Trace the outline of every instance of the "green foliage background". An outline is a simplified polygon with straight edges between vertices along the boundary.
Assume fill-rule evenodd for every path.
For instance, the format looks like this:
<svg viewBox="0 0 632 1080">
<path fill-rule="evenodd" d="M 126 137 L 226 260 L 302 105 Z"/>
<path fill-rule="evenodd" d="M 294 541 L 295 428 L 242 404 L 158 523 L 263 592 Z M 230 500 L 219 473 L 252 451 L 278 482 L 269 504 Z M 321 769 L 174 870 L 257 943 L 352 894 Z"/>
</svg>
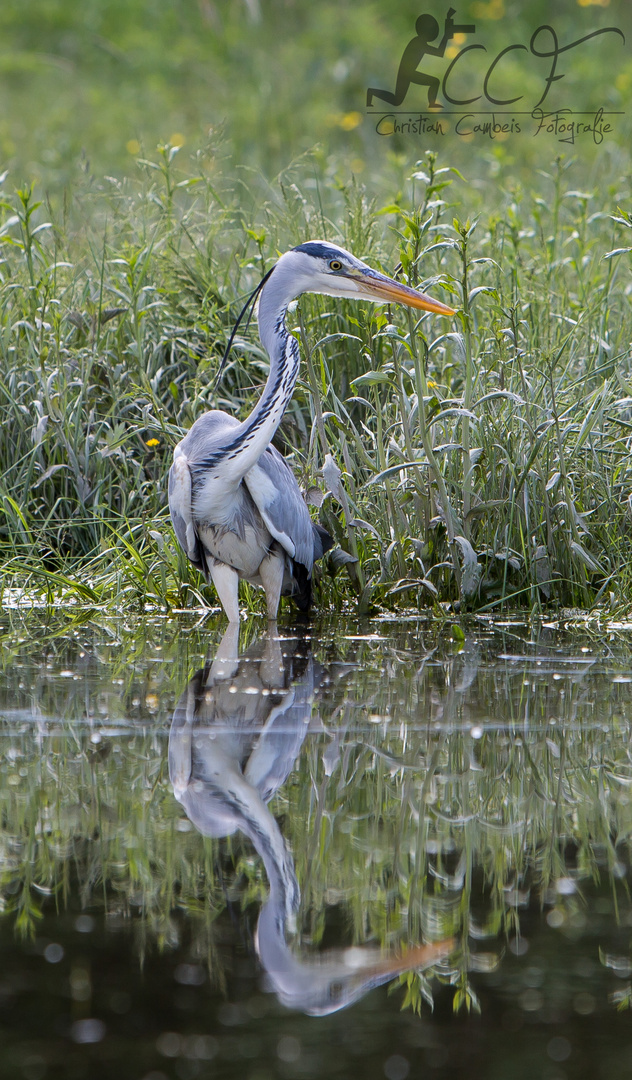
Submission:
<svg viewBox="0 0 632 1080">
<path fill-rule="evenodd" d="M 418 11 L 411 3 L 386 12 L 378 4 L 220 3 L 67 3 L 37 0 L 25 7 L 9 0 L 0 13 L 0 153 L 6 166 L 0 210 L 0 539 L 6 588 L 25 585 L 83 603 L 146 601 L 180 607 L 200 599 L 200 581 L 174 549 L 166 509 L 166 477 L 173 445 L 204 408 L 217 405 L 244 417 L 266 377 L 266 364 L 253 329 L 246 331 L 217 395 L 210 385 L 240 303 L 280 251 L 313 236 L 328 236 L 392 273 L 427 287 L 462 311 L 452 325 L 437 319 L 417 325 L 403 313 L 304 298 L 291 318 L 309 363 L 278 438 L 305 485 L 331 488 L 319 515 L 353 561 L 347 577 L 328 561 L 320 601 L 339 609 L 352 599 L 360 611 L 461 598 L 480 606 L 505 602 L 629 605 L 630 476 L 629 123 L 626 114 L 632 67 L 619 35 L 607 34 L 562 57 L 548 103 L 623 111 L 603 145 L 586 138 L 569 148 L 550 136 L 381 138 L 363 110 L 367 85 L 390 86 Z M 478 1 L 459 8 L 456 18 L 475 22 L 487 61 L 512 42 L 525 44 L 549 15 L 545 5 Z M 632 40 L 629 9 L 623 4 L 585 6 L 568 1 L 555 7 L 555 26 L 561 44 L 600 27 L 617 26 Z M 539 100 L 549 66 L 522 50 L 511 52 L 502 77 L 528 104 Z M 322 469 L 329 452 L 339 469 L 324 483 Z M 413 87 L 410 108 L 424 101 Z"/>
<path fill-rule="evenodd" d="M 363 117 L 367 85 L 393 87 L 399 59 L 423 5 L 409 0 L 395 6 L 359 0 L 310 4 L 302 0 L 136 0 L 29 0 L 5 0 L 0 15 L 0 155 L 17 180 L 39 178 L 47 187 L 67 184 L 87 161 L 96 174 L 129 172 L 134 161 L 125 145 L 136 139 L 147 153 L 179 133 L 193 150 L 205 145 L 209 130 L 224 126 L 232 149 L 233 163 L 263 168 L 270 176 L 316 143 L 339 156 L 341 169 L 353 161 L 371 185 L 380 176 L 392 150 L 413 161 L 435 142 L 376 138 L 371 120 Z M 630 8 L 623 0 L 587 6 L 568 0 L 555 4 L 554 19 L 549 5 L 540 0 L 524 3 L 472 0 L 457 7 L 456 21 L 476 24 L 475 42 L 485 44 L 485 64 L 510 43 L 527 45 L 535 28 L 553 21 L 561 45 L 601 27 L 617 26 L 632 40 Z M 565 77 L 553 88 L 549 101 L 554 107 L 626 109 L 632 77 L 629 49 L 615 35 L 606 35 L 561 58 L 558 70 Z M 539 99 L 550 62 L 514 52 L 503 65 L 503 79 L 513 73 L 528 108 Z M 461 160 L 511 157 L 517 166 L 534 160 L 534 148 L 527 138 L 510 147 L 497 143 L 475 148 L 450 138 L 449 151 Z M 405 106 L 413 110 L 424 105 L 423 89 L 413 87 Z M 450 6 L 447 2 L 431 8 L 440 22 Z"/>
</svg>

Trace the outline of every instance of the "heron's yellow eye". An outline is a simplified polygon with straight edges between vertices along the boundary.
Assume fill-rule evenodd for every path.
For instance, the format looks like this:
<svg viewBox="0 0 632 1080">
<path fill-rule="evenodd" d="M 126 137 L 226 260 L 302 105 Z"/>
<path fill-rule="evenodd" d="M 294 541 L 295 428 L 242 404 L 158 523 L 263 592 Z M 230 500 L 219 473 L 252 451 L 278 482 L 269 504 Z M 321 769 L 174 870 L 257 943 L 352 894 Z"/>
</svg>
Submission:
<svg viewBox="0 0 632 1080">
<path fill-rule="evenodd" d="M 341 261 L 337 260 L 331 260 L 329 263 L 330 270 L 334 271 L 338 271 L 342 269 L 342 265 Z"/>
</svg>

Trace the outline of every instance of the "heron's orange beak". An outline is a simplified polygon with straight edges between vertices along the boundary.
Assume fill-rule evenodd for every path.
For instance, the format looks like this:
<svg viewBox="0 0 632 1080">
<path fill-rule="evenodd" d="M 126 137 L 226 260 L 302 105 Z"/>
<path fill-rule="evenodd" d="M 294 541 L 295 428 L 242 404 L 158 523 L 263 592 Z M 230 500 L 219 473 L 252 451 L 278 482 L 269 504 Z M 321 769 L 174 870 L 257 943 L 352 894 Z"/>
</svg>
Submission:
<svg viewBox="0 0 632 1080">
<path fill-rule="evenodd" d="M 416 946 L 410 949 L 405 953 L 396 957 L 392 956 L 376 963 L 373 970 L 375 974 L 396 974 L 406 971 L 425 969 L 444 958 L 454 951 L 455 945 L 455 939 L 451 938 L 439 942 Z"/>
<path fill-rule="evenodd" d="M 359 287 L 359 293 L 376 302 L 395 302 L 411 307 L 447 316 L 455 315 L 455 310 L 425 294 L 400 283 L 376 271 L 370 270 L 353 277 Z"/>
</svg>

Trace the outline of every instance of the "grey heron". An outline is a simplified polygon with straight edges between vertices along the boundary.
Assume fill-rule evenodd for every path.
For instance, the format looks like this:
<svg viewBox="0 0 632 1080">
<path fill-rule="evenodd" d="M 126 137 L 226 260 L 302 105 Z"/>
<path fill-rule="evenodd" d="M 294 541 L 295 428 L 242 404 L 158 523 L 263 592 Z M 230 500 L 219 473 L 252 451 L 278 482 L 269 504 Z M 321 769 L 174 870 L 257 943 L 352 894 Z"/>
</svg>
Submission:
<svg viewBox="0 0 632 1080">
<path fill-rule="evenodd" d="M 333 544 L 325 530 L 313 523 L 293 472 L 271 442 L 295 389 L 300 361 L 298 342 L 286 326 L 285 318 L 289 302 L 306 292 L 382 303 L 395 302 L 442 315 L 454 315 L 453 309 L 376 271 L 339 246 L 323 241 L 308 241 L 283 254 L 250 297 L 258 296 L 258 322 L 260 338 L 271 359 L 269 373 L 262 395 L 245 421 L 215 409 L 200 416 L 176 448 L 169 476 L 169 505 L 176 538 L 189 559 L 213 584 L 230 622 L 239 620 L 238 584 L 241 578 L 265 589 L 268 619 L 276 620 L 281 593 L 292 596 L 301 611 L 310 608 L 312 564 Z"/>
<path fill-rule="evenodd" d="M 267 803 L 288 777 L 308 733 L 323 671 L 313 660 L 308 640 L 279 639 L 273 626 L 262 641 L 255 641 L 240 657 L 238 649 L 239 624 L 230 622 L 213 660 L 193 676 L 175 708 L 169 738 L 169 773 L 174 793 L 190 820 L 203 835 L 220 838 L 240 831 L 249 838 L 263 862 L 269 882 L 269 896 L 260 911 L 254 942 L 268 985 L 285 1006 L 319 1017 L 345 1008 L 371 990 L 405 971 L 425 969 L 445 958 L 454 948 L 452 939 L 415 946 L 405 953 L 384 955 L 370 945 L 313 954 L 291 947 L 287 935 L 295 926 L 301 898 L 292 855 Z"/>
</svg>

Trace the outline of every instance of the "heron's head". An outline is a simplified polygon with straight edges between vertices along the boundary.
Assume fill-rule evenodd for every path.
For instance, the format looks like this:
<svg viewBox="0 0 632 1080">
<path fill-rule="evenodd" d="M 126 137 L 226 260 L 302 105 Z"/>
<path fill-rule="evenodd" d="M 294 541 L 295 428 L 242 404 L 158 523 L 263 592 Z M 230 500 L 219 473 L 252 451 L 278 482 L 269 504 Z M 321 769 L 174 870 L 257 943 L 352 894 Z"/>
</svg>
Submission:
<svg viewBox="0 0 632 1080">
<path fill-rule="evenodd" d="M 411 971 L 421 972 L 446 959 L 455 949 L 454 939 L 412 947 L 403 955 L 382 955 L 368 945 L 344 950 L 326 950 L 318 955 L 301 953 L 301 949 L 290 949 L 285 937 L 282 918 L 273 923 L 273 904 L 269 900 L 261 912 L 255 938 L 256 948 L 266 975 L 266 984 L 286 1007 L 314 1016 L 326 1016 L 345 1008 L 361 998 L 371 990 L 390 981 L 404 972 Z"/>
<path fill-rule="evenodd" d="M 341 247 L 325 241 L 308 241 L 284 254 L 276 265 L 271 278 L 277 278 L 279 284 L 286 279 L 294 297 L 305 291 L 354 299 L 365 299 L 378 303 L 396 303 L 446 316 L 455 315 L 454 309 L 373 269 Z"/>
</svg>

